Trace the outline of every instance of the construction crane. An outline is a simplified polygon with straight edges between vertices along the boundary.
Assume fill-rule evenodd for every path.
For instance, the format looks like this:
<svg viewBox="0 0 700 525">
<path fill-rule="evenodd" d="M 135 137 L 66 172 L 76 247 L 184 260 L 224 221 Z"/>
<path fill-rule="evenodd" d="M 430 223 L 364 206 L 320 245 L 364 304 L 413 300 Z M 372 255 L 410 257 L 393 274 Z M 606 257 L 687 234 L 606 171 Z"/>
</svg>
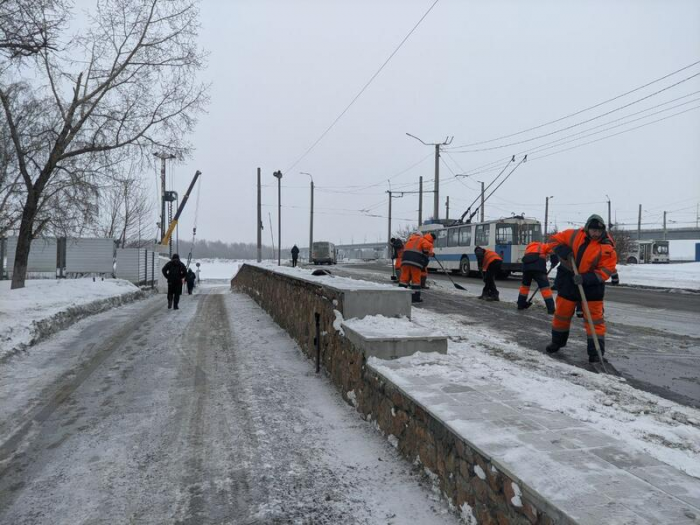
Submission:
<svg viewBox="0 0 700 525">
<path fill-rule="evenodd" d="M 167 247 L 170 241 L 170 239 L 178 223 L 179 218 L 183 210 L 191 192 L 201 173 L 199 170 L 197 170 L 183 198 L 178 208 L 175 216 L 169 226 L 162 239 L 160 243 L 161 247 Z"/>
</svg>

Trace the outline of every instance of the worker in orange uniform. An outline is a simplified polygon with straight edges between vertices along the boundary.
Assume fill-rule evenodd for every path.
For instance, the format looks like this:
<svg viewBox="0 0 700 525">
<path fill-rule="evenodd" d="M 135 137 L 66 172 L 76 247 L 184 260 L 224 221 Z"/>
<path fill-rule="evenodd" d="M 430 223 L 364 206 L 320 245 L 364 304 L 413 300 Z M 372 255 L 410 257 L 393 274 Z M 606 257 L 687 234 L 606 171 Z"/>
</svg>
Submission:
<svg viewBox="0 0 700 525">
<path fill-rule="evenodd" d="M 547 274 L 546 261 L 549 256 L 552 268 L 558 264 L 558 258 L 553 252 L 553 247 L 551 244 L 535 241 L 527 245 L 522 261 L 522 279 L 517 302 L 517 306 L 518 310 L 523 310 L 529 307 L 528 298 L 531 283 L 535 279 L 546 306 L 549 314 L 554 314 L 555 310 L 555 305 Z"/>
<path fill-rule="evenodd" d="M 495 284 L 495 277 L 501 270 L 503 258 L 494 251 L 477 246 L 474 251 L 478 262 L 478 268 L 482 271 L 483 279 L 485 284 L 482 293 L 479 299 L 490 301 L 499 301 L 499 293 Z"/>
<path fill-rule="evenodd" d="M 402 257 L 399 287 L 406 288 L 410 287 L 413 292 L 412 297 L 412 302 L 422 302 L 421 295 L 421 271 L 427 266 L 429 257 L 434 255 L 432 249 L 432 245 L 424 236 L 419 233 L 414 233 L 409 237 L 404 246 Z"/>
<path fill-rule="evenodd" d="M 423 236 L 429 244 L 429 253 L 434 256 L 434 245 L 435 233 L 427 233 Z M 428 265 L 427 265 L 422 269 L 421 274 L 421 289 L 430 289 L 427 285 Z"/>
<path fill-rule="evenodd" d="M 603 316 L 605 283 L 616 271 L 617 256 L 612 241 L 606 233 L 605 223 L 599 215 L 591 215 L 583 228 L 565 230 L 552 236 L 551 240 L 554 245 L 554 253 L 561 259 L 555 282 L 557 289 L 556 310 L 552 324 L 552 341 L 546 348 L 547 353 L 554 353 L 567 344 L 571 320 L 574 314 L 577 302 L 581 301 L 578 285 L 582 285 L 602 354 L 605 352 L 605 334 L 606 330 Z M 586 321 L 585 326 L 587 334 L 587 352 L 591 363 L 599 361 L 589 325 Z M 571 263 L 574 259 L 580 275 L 575 276 Z"/>
</svg>

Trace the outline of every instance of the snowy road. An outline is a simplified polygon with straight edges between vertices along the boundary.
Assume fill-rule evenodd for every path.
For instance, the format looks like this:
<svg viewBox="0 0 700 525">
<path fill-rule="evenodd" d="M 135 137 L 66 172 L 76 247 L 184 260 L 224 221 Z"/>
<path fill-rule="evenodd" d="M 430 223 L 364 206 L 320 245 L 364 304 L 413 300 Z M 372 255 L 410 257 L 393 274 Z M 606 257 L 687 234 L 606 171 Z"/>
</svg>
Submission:
<svg viewBox="0 0 700 525">
<path fill-rule="evenodd" d="M 375 429 L 340 399 L 339 394 L 323 376 L 317 376 L 294 342 L 246 296 L 228 293 L 225 286 L 183 299 L 180 311 L 166 311 L 162 295 L 84 320 L 55 338 L 16 356 L 0 369 L 0 471 L 0 523 L 24 524 L 133 523 L 361 523 L 457 523 L 457 519 L 431 491 L 423 478 Z"/>
<path fill-rule="evenodd" d="M 675 293 L 638 289 L 609 287 L 606 291 L 606 309 L 608 358 L 615 368 L 634 386 L 688 406 L 700 407 L 700 294 Z M 429 278 L 432 288 L 423 294 L 425 300 L 419 307 L 440 313 L 460 315 L 466 325 L 472 324 L 493 328 L 501 336 L 542 353 L 551 336 L 551 318 L 544 312 L 539 294 L 532 308 L 519 312 L 515 308 L 519 283 L 516 279 L 497 281 L 501 302 L 487 303 L 475 299 L 484 284 L 478 279 L 457 277 L 455 281 L 469 290 L 465 292 L 456 290 L 445 275 L 431 273 Z M 569 345 L 557 355 L 559 359 L 576 366 L 587 367 L 586 339 L 582 320 L 573 319 Z M 385 282 L 391 270 L 385 265 L 364 264 L 360 265 L 340 265 L 333 271 L 338 274 Z"/>
</svg>

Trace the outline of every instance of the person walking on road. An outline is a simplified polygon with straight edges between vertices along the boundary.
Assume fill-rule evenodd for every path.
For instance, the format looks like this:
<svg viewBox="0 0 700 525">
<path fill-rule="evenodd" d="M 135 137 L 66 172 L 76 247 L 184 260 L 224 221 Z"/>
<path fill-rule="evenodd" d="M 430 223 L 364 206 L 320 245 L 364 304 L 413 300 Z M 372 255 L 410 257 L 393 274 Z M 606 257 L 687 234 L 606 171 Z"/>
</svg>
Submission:
<svg viewBox="0 0 700 525">
<path fill-rule="evenodd" d="M 187 270 L 186 279 L 187 289 L 188 295 L 192 295 L 192 291 L 195 286 L 196 276 L 196 274 L 191 270 L 193 269 L 189 269 Z"/>
<path fill-rule="evenodd" d="M 599 215 L 591 215 L 583 228 L 565 230 L 550 237 L 554 247 L 554 253 L 559 257 L 560 263 L 555 282 L 557 289 L 556 310 L 552 323 L 552 341 L 546 348 L 547 353 L 555 353 L 567 344 L 571 321 L 578 303 L 582 300 L 579 291 L 578 285 L 582 285 L 594 326 L 594 330 L 600 345 L 601 354 L 605 353 L 605 340 L 604 303 L 605 283 L 616 271 L 617 256 L 612 241 L 606 233 L 605 224 Z M 588 322 L 585 326 L 587 337 L 587 352 L 591 363 L 600 362 Z M 580 275 L 575 275 L 571 261 L 575 263 Z"/>
<path fill-rule="evenodd" d="M 421 295 L 421 272 L 423 268 L 427 266 L 429 257 L 435 255 L 432 251 L 432 244 L 420 233 L 416 232 L 410 236 L 406 242 L 402 256 L 401 267 L 401 274 L 399 286 L 403 288 L 408 288 L 410 282 L 410 287 L 413 292 L 411 300 L 416 303 L 422 302 Z"/>
<path fill-rule="evenodd" d="M 296 244 L 292 247 L 291 251 L 292 259 L 292 266 L 295 267 L 297 266 L 298 257 L 299 253 L 299 249 L 296 245 Z"/>
<path fill-rule="evenodd" d="M 167 298 L 168 302 L 168 309 L 172 308 L 179 309 L 179 300 L 182 290 L 183 279 L 187 276 L 187 268 L 180 260 L 178 254 L 173 254 L 171 260 L 166 263 L 162 269 L 162 273 L 167 280 L 168 284 Z"/>
<path fill-rule="evenodd" d="M 495 277 L 501 270 L 503 258 L 494 251 L 477 246 L 474 251 L 476 256 L 479 270 L 482 272 L 483 278 L 485 284 L 482 293 L 478 298 L 488 301 L 499 301 L 499 292 L 495 283 Z"/>
<path fill-rule="evenodd" d="M 518 310 L 522 310 L 527 309 L 530 305 L 528 298 L 530 287 L 533 280 L 535 280 L 546 305 L 549 314 L 555 314 L 555 305 L 547 274 L 546 265 L 547 256 L 550 258 L 551 268 L 555 267 L 558 263 L 558 258 L 553 252 L 552 245 L 542 242 L 534 241 L 527 245 L 522 261 L 522 279 L 517 302 L 517 306 Z"/>
</svg>

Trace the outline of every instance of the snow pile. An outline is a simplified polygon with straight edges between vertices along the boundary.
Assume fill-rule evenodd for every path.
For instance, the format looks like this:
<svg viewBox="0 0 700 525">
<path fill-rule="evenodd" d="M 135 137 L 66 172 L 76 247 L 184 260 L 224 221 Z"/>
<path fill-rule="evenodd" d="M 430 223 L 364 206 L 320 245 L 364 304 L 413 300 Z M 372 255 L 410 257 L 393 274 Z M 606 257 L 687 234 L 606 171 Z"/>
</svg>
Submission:
<svg viewBox="0 0 700 525">
<path fill-rule="evenodd" d="M 488 328 L 465 326 L 460 316 L 447 316 L 421 309 L 414 309 L 412 313 L 415 322 L 441 330 L 450 337 L 447 354 L 419 353 L 393 361 L 402 365 L 398 370 L 387 365 L 386 361 L 372 357 L 367 362 L 394 383 L 403 384 L 409 379 L 413 396 L 429 396 L 433 390 L 420 391 L 421 386 L 409 378 L 427 377 L 434 388 L 438 379 L 446 386 L 452 384 L 470 385 L 477 389 L 497 385 L 507 391 L 507 395 L 521 400 L 524 406 L 538 406 L 549 411 L 559 412 L 586 424 L 614 439 L 626 442 L 632 450 L 647 454 L 696 478 L 700 478 L 700 410 L 684 406 L 629 386 L 621 378 L 591 373 L 554 360 L 538 352 L 523 348 Z"/>
<path fill-rule="evenodd" d="M 0 359 L 8 355 L 31 345 L 89 315 L 103 311 L 117 305 L 135 300 L 144 294 L 139 289 L 128 281 L 116 279 L 98 280 L 93 282 L 91 278 L 78 279 L 40 280 L 27 280 L 24 288 L 14 290 L 10 289 L 11 281 L 0 281 Z"/>
<path fill-rule="evenodd" d="M 411 321 L 408 317 L 392 318 L 386 317 L 382 315 L 371 315 L 360 319 L 354 318 L 344 321 L 344 325 L 368 338 L 372 338 L 401 337 L 407 339 L 414 337 L 444 336 L 444 334 L 424 327 Z"/>
<path fill-rule="evenodd" d="M 372 282 L 346 277 L 341 277 L 333 275 L 333 270 L 327 270 L 332 273 L 329 275 L 320 275 L 316 276 L 312 275 L 314 269 L 308 269 L 299 267 L 277 266 L 277 264 L 272 262 L 263 262 L 261 263 L 246 261 L 247 264 L 260 267 L 278 273 L 290 276 L 312 282 L 330 286 L 339 289 L 351 291 L 360 290 L 398 290 L 395 285 Z"/>
<path fill-rule="evenodd" d="M 617 267 L 621 284 L 630 285 L 639 285 L 666 288 L 682 288 L 687 289 L 700 290 L 700 262 L 694 262 L 690 263 L 626 265 L 618 265 Z"/>
</svg>

